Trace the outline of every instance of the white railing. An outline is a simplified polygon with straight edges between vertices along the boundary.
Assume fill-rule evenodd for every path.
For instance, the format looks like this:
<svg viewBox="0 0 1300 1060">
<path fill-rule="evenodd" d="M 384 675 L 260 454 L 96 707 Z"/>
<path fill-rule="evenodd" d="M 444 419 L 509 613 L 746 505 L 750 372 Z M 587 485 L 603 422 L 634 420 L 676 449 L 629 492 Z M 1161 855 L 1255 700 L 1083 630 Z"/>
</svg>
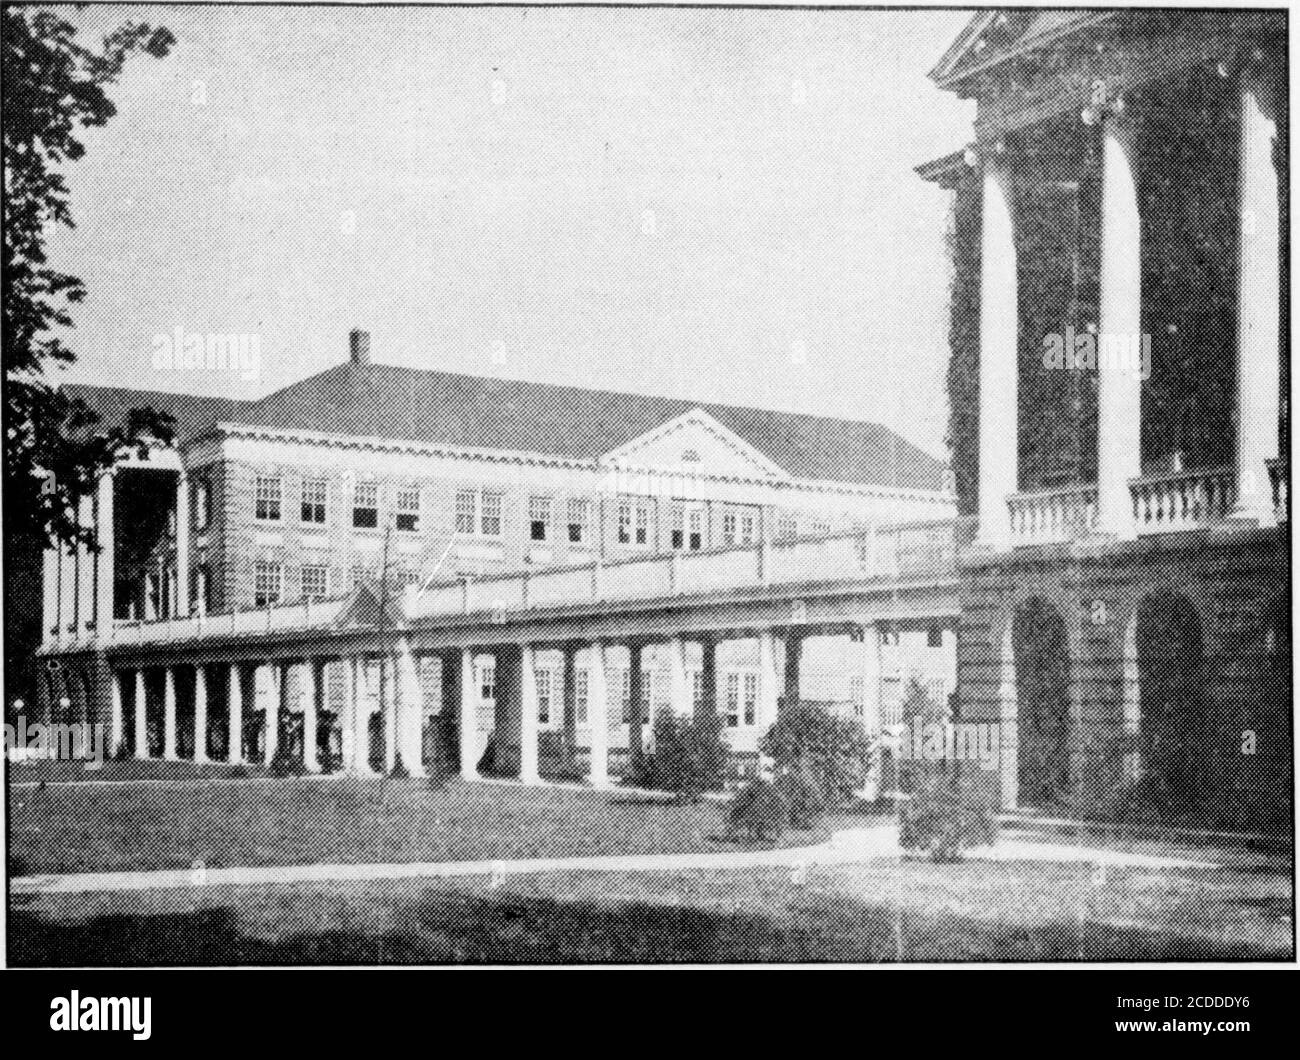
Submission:
<svg viewBox="0 0 1300 1060">
<path fill-rule="evenodd" d="M 409 620 L 446 615 L 557 606 L 587 602 L 677 595 L 850 578 L 918 578 L 950 576 L 956 571 L 957 525 L 949 520 L 892 526 L 698 552 L 679 552 L 582 564 L 437 583 L 405 600 L 405 613 Z"/>
<path fill-rule="evenodd" d="M 325 600 L 306 601 L 247 610 L 156 620 L 117 619 L 112 632 L 112 644 L 117 645 L 149 644 L 223 636 L 318 628 L 333 623 L 347 602 L 343 597 Z"/>
<path fill-rule="evenodd" d="M 1235 497 L 1234 473 L 1230 466 L 1211 469 L 1143 476 L 1130 482 L 1136 531 L 1139 535 L 1165 533 L 1202 528 L 1221 521 L 1230 513 Z"/>
<path fill-rule="evenodd" d="M 1076 484 L 1071 486 L 1015 494 L 1008 498 L 1012 540 L 1014 545 L 1044 544 L 1065 542 L 1087 535 L 1095 528 L 1097 512 L 1097 487 L 1092 484 Z"/>
</svg>

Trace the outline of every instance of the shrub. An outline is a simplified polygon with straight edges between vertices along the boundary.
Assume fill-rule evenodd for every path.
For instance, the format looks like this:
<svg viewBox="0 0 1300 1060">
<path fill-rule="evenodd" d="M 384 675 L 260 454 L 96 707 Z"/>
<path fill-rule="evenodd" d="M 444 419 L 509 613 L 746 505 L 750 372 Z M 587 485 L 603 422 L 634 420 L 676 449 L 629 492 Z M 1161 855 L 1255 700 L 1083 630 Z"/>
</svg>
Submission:
<svg viewBox="0 0 1300 1060">
<path fill-rule="evenodd" d="M 250 773 L 247 765 L 240 763 L 231 767 L 229 775 L 233 778 L 242 779 L 249 777 Z"/>
<path fill-rule="evenodd" d="M 775 783 L 787 805 L 789 823 L 791 827 L 802 830 L 812 829 L 826 809 L 824 794 L 805 769 L 794 768 L 777 775 Z"/>
<path fill-rule="evenodd" d="M 960 768 L 962 763 L 941 761 L 918 764 L 913 773 L 915 785 L 911 798 L 903 802 L 900 811 L 899 842 L 902 848 L 926 851 L 934 862 L 955 862 L 960 860 L 969 847 L 992 844 L 997 838 L 997 822 L 991 799 L 977 790 Z"/>
<path fill-rule="evenodd" d="M 780 838 L 785 829 L 789 814 L 789 808 L 784 797 L 775 785 L 761 779 L 754 779 L 741 788 L 733 798 L 729 813 L 729 826 L 732 834 L 753 841 L 774 841 Z"/>
<path fill-rule="evenodd" d="M 722 738 L 721 720 L 715 716 L 698 719 L 680 717 L 669 711 L 662 711 L 654 721 L 654 754 L 644 756 L 637 775 L 637 783 L 672 793 L 681 801 L 695 802 L 705 792 L 722 788 L 729 749 Z"/>
<path fill-rule="evenodd" d="M 276 777 L 299 776 L 305 774 L 305 768 L 300 758 L 292 753 L 288 746 L 282 743 L 277 748 L 268 767 L 271 775 Z"/>
<path fill-rule="evenodd" d="M 803 781 L 790 781 L 800 785 L 800 813 L 818 815 L 827 808 L 846 804 L 862 786 L 866 778 L 872 743 L 857 720 L 843 717 L 811 704 L 800 703 L 785 710 L 763 738 L 760 751 L 774 760 L 778 775 L 800 775 Z"/>
</svg>

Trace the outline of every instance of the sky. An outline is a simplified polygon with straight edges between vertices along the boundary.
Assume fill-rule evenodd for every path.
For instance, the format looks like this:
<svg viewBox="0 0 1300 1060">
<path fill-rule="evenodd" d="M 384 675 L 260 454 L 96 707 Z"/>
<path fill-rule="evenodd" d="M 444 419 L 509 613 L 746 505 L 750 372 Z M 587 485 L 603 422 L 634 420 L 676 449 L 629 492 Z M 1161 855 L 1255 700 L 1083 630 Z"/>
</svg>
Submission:
<svg viewBox="0 0 1300 1060">
<path fill-rule="evenodd" d="M 939 91 L 925 75 L 969 18 L 965 11 L 808 11 L 398 8 L 94 7 L 72 18 L 97 35 L 131 17 L 168 26 L 179 41 L 165 60 L 136 57 L 112 92 L 119 114 L 86 136 L 87 156 L 66 171 L 77 229 L 53 237 L 51 263 L 84 279 L 89 292 L 66 339 L 79 358 L 58 380 L 254 398 L 341 362 L 351 327 L 369 330 L 374 362 L 648 393 L 882 422 L 934 454 L 944 456 L 947 268 L 943 239 L 949 195 L 919 179 L 913 167 L 969 142 L 974 105 Z M 259 371 L 168 368 L 155 358 L 158 338 L 183 333 L 257 336 Z"/>
</svg>

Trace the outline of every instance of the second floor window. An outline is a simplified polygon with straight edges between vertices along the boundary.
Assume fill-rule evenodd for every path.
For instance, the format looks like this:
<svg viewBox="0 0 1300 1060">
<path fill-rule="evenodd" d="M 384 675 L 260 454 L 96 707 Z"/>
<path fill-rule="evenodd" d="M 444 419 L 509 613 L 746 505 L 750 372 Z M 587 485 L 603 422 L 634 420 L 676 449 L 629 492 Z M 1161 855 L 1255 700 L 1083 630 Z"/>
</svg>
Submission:
<svg viewBox="0 0 1300 1060">
<path fill-rule="evenodd" d="M 281 520 L 282 493 L 282 485 L 280 477 L 266 476 L 257 476 L 255 487 L 255 518 L 260 521 L 272 521 L 277 522 Z"/>
<path fill-rule="evenodd" d="M 568 539 L 570 544 L 587 544 L 590 539 L 590 520 L 591 502 L 585 498 L 571 498 L 568 502 Z"/>
<path fill-rule="evenodd" d="M 535 672 L 537 699 L 537 717 L 538 723 L 544 725 L 549 723 L 553 696 L 553 672 L 548 669 L 540 669 Z"/>
<path fill-rule="evenodd" d="M 752 513 L 740 513 L 730 512 L 723 515 L 723 542 L 727 545 L 744 545 L 753 543 L 756 538 L 756 516 Z"/>
<path fill-rule="evenodd" d="M 502 493 L 484 490 L 464 489 L 457 492 L 455 513 L 457 533 L 478 535 L 498 537 L 502 535 Z"/>
<path fill-rule="evenodd" d="M 302 485 L 302 495 L 300 517 L 302 523 L 322 525 L 326 522 L 327 484 L 324 479 L 305 479 Z"/>
<path fill-rule="evenodd" d="M 699 551 L 703 545 L 703 511 L 697 507 L 686 508 L 678 507 L 673 514 L 673 527 L 671 533 L 671 547 L 675 550 Z"/>
<path fill-rule="evenodd" d="M 260 607 L 273 605 L 280 602 L 282 595 L 282 567 L 278 562 L 258 561 L 255 565 L 255 605 Z"/>
<path fill-rule="evenodd" d="M 355 487 L 353 503 L 353 528 L 370 529 L 377 528 L 379 524 L 378 513 L 378 487 L 376 483 L 364 483 L 358 482 Z"/>
<path fill-rule="evenodd" d="M 420 530 L 420 493 L 418 488 L 408 487 L 399 490 L 397 494 L 396 514 L 395 518 L 397 531 L 414 533 Z"/>
<path fill-rule="evenodd" d="M 796 517 L 791 514 L 783 514 L 778 517 L 776 537 L 783 540 L 791 539 L 796 537 L 798 533 L 798 526 Z"/>
<path fill-rule="evenodd" d="M 644 545 L 648 543 L 649 511 L 647 504 L 638 501 L 624 500 L 619 503 L 618 532 L 618 543 L 623 544 Z"/>
<path fill-rule="evenodd" d="M 487 662 L 480 665 L 479 674 L 479 681 L 480 699 L 485 701 L 494 702 L 496 698 L 496 668 L 494 662 Z"/>
<path fill-rule="evenodd" d="M 546 541 L 549 534 L 549 527 L 551 516 L 551 499 L 547 497 L 531 497 L 529 505 L 530 539 L 534 541 Z"/>
<path fill-rule="evenodd" d="M 321 565 L 309 565 L 302 568 L 302 595 L 304 599 L 322 599 L 328 596 L 328 567 Z"/>
</svg>

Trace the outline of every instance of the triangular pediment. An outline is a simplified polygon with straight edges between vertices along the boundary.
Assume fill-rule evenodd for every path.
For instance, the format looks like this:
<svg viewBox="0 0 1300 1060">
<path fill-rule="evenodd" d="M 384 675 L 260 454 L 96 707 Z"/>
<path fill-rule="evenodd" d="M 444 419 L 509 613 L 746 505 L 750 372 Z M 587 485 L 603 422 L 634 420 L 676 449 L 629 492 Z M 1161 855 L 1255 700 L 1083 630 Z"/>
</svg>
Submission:
<svg viewBox="0 0 1300 1060">
<path fill-rule="evenodd" d="M 984 10 L 975 15 L 954 41 L 930 73 L 931 78 L 943 86 L 977 71 L 986 69 L 1028 49 L 1043 46 L 1069 36 L 1087 26 L 1112 19 L 1116 13 L 1091 10 L 1037 9 Z"/>
<path fill-rule="evenodd" d="M 600 463 L 621 468 L 649 469 L 694 475 L 751 478 L 789 478 L 788 473 L 769 458 L 701 408 L 696 408 L 645 433 L 604 455 Z"/>
</svg>

